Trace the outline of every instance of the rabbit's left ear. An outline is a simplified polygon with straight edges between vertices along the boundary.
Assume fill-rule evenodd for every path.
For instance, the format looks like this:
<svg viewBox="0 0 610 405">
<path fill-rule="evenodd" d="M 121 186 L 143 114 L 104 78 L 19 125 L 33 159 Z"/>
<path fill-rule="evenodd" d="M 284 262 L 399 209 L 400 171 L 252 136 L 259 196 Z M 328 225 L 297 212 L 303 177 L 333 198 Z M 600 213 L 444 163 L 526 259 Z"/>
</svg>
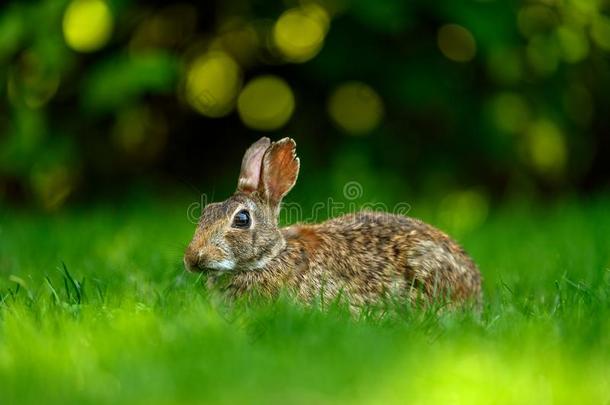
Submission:
<svg viewBox="0 0 610 405">
<path fill-rule="evenodd" d="M 279 205 L 282 199 L 293 187 L 297 180 L 300 164 L 299 158 L 296 155 L 296 144 L 294 140 L 290 138 L 283 138 L 270 146 L 265 153 L 263 159 L 261 175 L 261 180 L 259 184 L 259 192 L 273 205 Z"/>
<path fill-rule="evenodd" d="M 237 190 L 241 192 L 249 194 L 257 190 L 259 186 L 262 162 L 265 152 L 269 147 L 271 143 L 269 138 L 265 137 L 262 137 L 248 148 L 244 155 L 238 182 Z"/>
</svg>

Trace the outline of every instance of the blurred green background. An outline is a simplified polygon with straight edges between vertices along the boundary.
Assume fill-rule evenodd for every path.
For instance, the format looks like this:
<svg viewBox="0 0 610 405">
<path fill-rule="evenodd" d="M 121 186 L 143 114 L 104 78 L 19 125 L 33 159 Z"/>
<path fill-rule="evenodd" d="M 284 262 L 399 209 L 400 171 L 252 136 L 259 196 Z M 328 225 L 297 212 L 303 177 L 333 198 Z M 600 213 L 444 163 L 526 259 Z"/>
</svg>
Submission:
<svg viewBox="0 0 610 405">
<path fill-rule="evenodd" d="M 72 202 L 142 190 L 163 195 L 197 189 L 221 198 L 234 187 L 243 149 L 262 135 L 296 138 L 303 166 L 295 198 L 315 199 L 338 193 L 346 181 L 357 180 L 363 185 L 366 199 L 393 203 L 430 195 L 446 205 L 465 205 L 483 209 L 496 199 L 566 195 L 609 187 L 610 29 L 610 2 L 603 0 L 477 1 L 327 0 L 277 1 L 143 2 L 120 0 L 53 0 L 33 2 L 9 1 L 0 10 L 0 201 L 54 211 Z"/>
<path fill-rule="evenodd" d="M 350 0 L 158 2 L 115 0 L 55 0 L 31 2 L 11 0 L 0 7 L 0 404 L 49 404 L 298 403 L 528 404 L 609 404 L 610 395 L 610 176 L 610 0 L 443 0 Z M 485 301 L 481 313 L 398 306 L 364 308 L 359 317 L 333 304 L 305 307 L 288 300 L 226 304 L 204 288 L 205 275 L 185 274 L 181 259 L 202 202 L 224 199 L 234 190 L 243 151 L 261 136 L 296 138 L 301 159 L 301 177 L 286 202 L 301 204 L 304 220 L 320 202 L 342 202 L 346 211 L 377 202 L 404 209 L 455 236 L 481 268 Z M 316 220 L 332 214 L 324 209 Z"/>
</svg>

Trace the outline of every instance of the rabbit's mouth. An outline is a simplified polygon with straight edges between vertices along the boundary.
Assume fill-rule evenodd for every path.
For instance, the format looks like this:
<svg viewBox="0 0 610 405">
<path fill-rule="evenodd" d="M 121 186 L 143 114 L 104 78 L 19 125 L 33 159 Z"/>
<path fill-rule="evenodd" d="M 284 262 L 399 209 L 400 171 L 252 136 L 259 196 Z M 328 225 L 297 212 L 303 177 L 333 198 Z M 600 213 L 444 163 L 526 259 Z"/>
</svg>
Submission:
<svg viewBox="0 0 610 405">
<path fill-rule="evenodd" d="M 190 272 L 194 272 L 196 273 L 208 271 L 230 271 L 235 269 L 236 265 L 234 261 L 232 260 L 225 259 L 217 261 L 210 261 L 204 262 L 200 261 L 196 263 L 193 263 L 186 258 L 185 257 L 183 261 L 186 270 Z"/>
</svg>

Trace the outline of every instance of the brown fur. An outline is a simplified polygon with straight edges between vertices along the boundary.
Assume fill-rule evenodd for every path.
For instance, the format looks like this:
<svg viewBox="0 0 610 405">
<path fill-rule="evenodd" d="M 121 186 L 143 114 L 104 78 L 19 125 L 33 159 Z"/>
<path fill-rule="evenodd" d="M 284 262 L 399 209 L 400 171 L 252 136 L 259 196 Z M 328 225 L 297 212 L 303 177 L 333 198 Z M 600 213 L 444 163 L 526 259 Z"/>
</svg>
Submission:
<svg viewBox="0 0 610 405">
<path fill-rule="evenodd" d="M 265 295 L 274 296 L 282 289 L 287 289 L 306 302 L 321 298 L 327 300 L 345 296 L 353 307 L 376 302 L 389 296 L 412 300 L 421 297 L 429 300 L 443 296 L 455 303 L 471 300 L 479 302 L 481 293 L 481 277 L 476 265 L 459 245 L 442 232 L 416 219 L 384 213 L 366 211 L 343 216 L 315 225 L 296 225 L 279 230 L 277 220 L 281 198 L 293 187 L 298 175 L 299 161 L 295 154 L 296 145 L 293 140 L 286 138 L 274 143 L 263 137 L 245 153 L 237 192 L 225 202 L 208 205 L 204 211 L 194 237 L 186 251 L 184 261 L 189 270 L 210 269 L 208 282 L 211 287 L 219 287 L 223 279 L 222 289 L 232 296 L 255 290 Z M 253 223 L 249 229 L 238 229 L 232 226 L 233 215 L 241 209 L 249 210 Z M 260 163 L 260 172 L 251 169 Z M 266 149 L 261 159 L 261 147 Z"/>
</svg>

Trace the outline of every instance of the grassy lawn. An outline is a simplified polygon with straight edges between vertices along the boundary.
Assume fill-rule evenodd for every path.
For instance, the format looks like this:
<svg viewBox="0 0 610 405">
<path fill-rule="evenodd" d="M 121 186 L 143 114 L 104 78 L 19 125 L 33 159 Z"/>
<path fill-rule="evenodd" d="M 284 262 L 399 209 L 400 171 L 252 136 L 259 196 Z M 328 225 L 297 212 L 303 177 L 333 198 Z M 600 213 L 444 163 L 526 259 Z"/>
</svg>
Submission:
<svg viewBox="0 0 610 405">
<path fill-rule="evenodd" d="M 599 197 L 588 200 L 509 205 L 493 210 L 482 225 L 455 235 L 479 264 L 484 276 L 485 306 L 482 314 L 395 310 L 383 316 L 375 312 L 353 319 L 341 307 L 303 309 L 286 299 L 273 303 L 223 305 L 202 288 L 202 278 L 182 272 L 181 254 L 195 227 L 186 218 L 187 201 L 150 203 L 143 199 L 46 216 L 3 209 L 0 213 L 0 404 L 57 403 L 165 404 L 186 402 L 257 403 L 375 403 L 468 404 L 513 403 L 610 404 L 610 197 Z M 435 212 L 428 212 L 425 218 L 437 224 Z"/>
</svg>

